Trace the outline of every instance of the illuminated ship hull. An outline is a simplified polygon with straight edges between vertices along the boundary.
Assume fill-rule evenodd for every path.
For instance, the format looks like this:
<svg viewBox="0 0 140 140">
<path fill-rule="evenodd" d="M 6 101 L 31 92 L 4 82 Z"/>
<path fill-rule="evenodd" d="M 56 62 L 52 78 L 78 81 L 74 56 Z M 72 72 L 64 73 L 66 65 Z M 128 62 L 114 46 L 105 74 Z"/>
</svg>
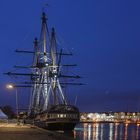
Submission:
<svg viewBox="0 0 140 140">
<path fill-rule="evenodd" d="M 45 112 L 42 113 L 37 115 L 35 121 L 35 125 L 39 126 L 40 127 L 45 128 L 49 130 L 62 130 L 64 131 L 69 130 L 73 130 L 76 124 L 79 123 L 79 111 L 75 106 L 67 105 L 55 105 L 57 106 L 52 106 L 49 110 L 49 111 L 45 113 Z"/>
</svg>

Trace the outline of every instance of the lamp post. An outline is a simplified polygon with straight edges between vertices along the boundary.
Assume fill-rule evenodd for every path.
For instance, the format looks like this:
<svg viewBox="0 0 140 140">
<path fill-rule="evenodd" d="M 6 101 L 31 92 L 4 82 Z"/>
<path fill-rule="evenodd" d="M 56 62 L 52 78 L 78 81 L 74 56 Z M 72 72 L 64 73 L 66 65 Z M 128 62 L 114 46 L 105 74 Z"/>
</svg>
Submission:
<svg viewBox="0 0 140 140">
<path fill-rule="evenodd" d="M 19 113 L 18 100 L 18 92 L 16 86 L 12 84 L 10 84 L 6 85 L 6 88 L 9 89 L 15 89 L 16 97 L 16 111 L 17 123 L 19 126 Z"/>
</svg>

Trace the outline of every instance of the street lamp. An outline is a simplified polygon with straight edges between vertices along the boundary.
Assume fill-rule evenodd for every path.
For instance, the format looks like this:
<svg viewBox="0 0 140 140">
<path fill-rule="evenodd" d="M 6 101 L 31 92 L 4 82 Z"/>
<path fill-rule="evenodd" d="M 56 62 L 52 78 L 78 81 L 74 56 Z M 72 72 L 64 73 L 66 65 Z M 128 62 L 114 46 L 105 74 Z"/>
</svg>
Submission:
<svg viewBox="0 0 140 140">
<path fill-rule="evenodd" d="M 5 88 L 10 89 L 15 89 L 16 95 L 16 112 L 17 120 L 17 124 L 19 124 L 19 113 L 18 100 L 18 94 L 16 86 L 13 84 L 9 84 L 5 86 L 7 87 Z"/>
</svg>

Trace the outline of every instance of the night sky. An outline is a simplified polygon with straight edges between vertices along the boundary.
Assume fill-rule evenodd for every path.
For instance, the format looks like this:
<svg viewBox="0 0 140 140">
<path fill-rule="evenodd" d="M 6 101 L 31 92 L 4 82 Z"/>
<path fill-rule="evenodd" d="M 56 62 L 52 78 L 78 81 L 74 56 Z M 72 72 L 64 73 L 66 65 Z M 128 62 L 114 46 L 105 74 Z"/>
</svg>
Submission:
<svg viewBox="0 0 140 140">
<path fill-rule="evenodd" d="M 3 75 L 4 72 L 15 71 L 13 67 L 15 65 L 32 65 L 28 55 L 21 55 L 14 52 L 15 49 L 26 50 L 33 50 L 33 39 L 40 36 L 41 18 L 42 9 L 47 2 L 49 5 L 45 10 L 49 19 L 48 23 L 49 29 L 53 26 L 55 27 L 59 44 L 68 50 L 73 51 L 74 57 L 68 62 L 79 65 L 75 68 L 71 69 L 72 72 L 84 77 L 79 81 L 87 85 L 79 86 L 69 87 L 70 99 L 70 103 L 74 103 L 75 98 L 77 95 L 77 105 L 81 111 L 93 112 L 95 111 L 99 112 L 106 111 L 140 111 L 140 7 L 140 0 L 115 0 L 117 1 L 109 0 L 35 0 L 0 0 L 0 44 L 1 48 L 0 55 L 0 106 L 9 104 L 10 105 L 15 106 L 15 90 L 11 91 L 5 88 L 6 83 L 12 82 L 16 82 L 16 77 L 14 78 Z M 18 88 L 20 104 L 20 108 L 28 106 L 27 105 L 30 89 L 23 90 Z"/>
</svg>

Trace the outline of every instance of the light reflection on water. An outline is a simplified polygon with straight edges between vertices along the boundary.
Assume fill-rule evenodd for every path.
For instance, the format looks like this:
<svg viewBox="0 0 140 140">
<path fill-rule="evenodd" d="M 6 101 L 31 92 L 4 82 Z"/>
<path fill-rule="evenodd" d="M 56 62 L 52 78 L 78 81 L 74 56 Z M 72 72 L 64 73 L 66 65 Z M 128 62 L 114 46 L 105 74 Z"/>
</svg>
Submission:
<svg viewBox="0 0 140 140">
<path fill-rule="evenodd" d="M 81 123 L 76 126 L 73 134 L 74 139 L 79 140 L 140 140 L 140 126 L 136 124 L 132 124 L 114 123 Z"/>
</svg>

